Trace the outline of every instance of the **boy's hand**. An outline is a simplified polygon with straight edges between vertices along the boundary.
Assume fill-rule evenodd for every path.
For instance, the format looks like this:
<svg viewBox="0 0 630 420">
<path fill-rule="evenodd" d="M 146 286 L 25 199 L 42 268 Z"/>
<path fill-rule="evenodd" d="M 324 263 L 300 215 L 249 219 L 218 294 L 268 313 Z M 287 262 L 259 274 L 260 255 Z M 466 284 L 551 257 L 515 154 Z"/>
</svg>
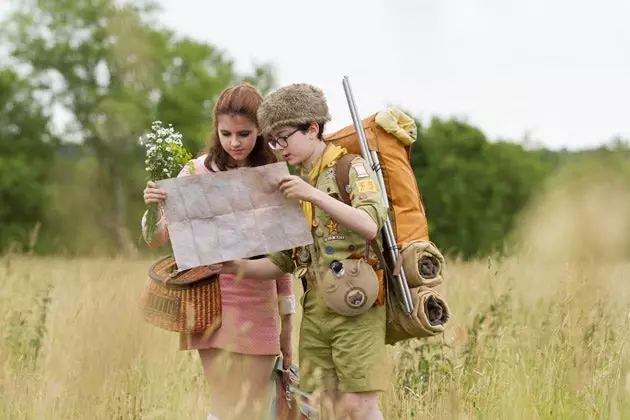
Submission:
<svg viewBox="0 0 630 420">
<path fill-rule="evenodd" d="M 221 268 L 221 273 L 224 274 L 234 274 L 237 272 L 238 268 L 236 261 L 226 261 L 221 263 L 222 267 Z"/>
<path fill-rule="evenodd" d="M 295 175 L 289 175 L 280 179 L 279 184 L 279 189 L 287 199 L 297 199 L 305 201 L 313 201 L 318 191 L 320 191 L 306 182 L 301 178 Z"/>
</svg>

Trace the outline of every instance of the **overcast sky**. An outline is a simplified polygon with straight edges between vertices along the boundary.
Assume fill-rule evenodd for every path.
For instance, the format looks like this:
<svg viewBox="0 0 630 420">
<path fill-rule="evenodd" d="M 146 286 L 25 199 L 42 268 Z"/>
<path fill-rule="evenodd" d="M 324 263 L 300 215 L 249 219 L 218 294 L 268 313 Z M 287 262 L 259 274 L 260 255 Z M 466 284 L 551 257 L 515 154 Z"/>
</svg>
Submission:
<svg viewBox="0 0 630 420">
<path fill-rule="evenodd" d="M 491 140 L 500 137 L 519 139 L 528 131 L 533 140 L 553 148 L 564 147 L 574 148 L 591 146 L 605 142 L 616 135 L 630 136 L 630 1 L 626 0 L 373 0 L 324 0 L 304 2 L 286 0 L 244 1 L 159 0 L 164 8 L 163 23 L 179 32 L 209 42 L 226 51 L 244 70 L 255 62 L 271 62 L 277 67 L 279 83 L 308 82 L 321 87 L 327 95 L 333 119 L 328 131 L 352 123 L 341 82 L 343 75 L 349 75 L 359 111 L 363 117 L 390 103 L 404 106 L 424 121 L 431 116 L 460 116 L 482 129 Z"/>
<path fill-rule="evenodd" d="M 491 141 L 498 138 L 520 139 L 528 132 L 533 141 L 552 148 L 568 147 L 572 149 L 599 145 L 617 135 L 630 138 L 630 0 L 335 0 L 320 0 L 316 2 L 233 0 L 159 0 L 163 8 L 162 23 L 178 32 L 210 43 L 224 51 L 235 60 L 239 69 L 248 70 L 254 62 L 270 62 L 276 67 L 279 85 L 305 81 L 321 87 L 326 92 L 333 119 L 327 132 L 352 123 L 341 82 L 344 75 L 349 75 L 359 111 L 364 117 L 389 104 L 400 105 L 425 122 L 432 116 L 464 118 L 484 131 Z"/>
</svg>

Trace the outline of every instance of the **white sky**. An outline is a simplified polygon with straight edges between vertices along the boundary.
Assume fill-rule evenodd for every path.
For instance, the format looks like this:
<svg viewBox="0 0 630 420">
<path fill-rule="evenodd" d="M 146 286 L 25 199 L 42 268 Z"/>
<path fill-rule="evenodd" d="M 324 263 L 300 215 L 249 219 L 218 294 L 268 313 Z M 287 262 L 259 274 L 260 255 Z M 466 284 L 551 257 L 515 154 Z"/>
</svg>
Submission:
<svg viewBox="0 0 630 420">
<path fill-rule="evenodd" d="M 164 9 L 162 22 L 177 31 L 208 42 L 224 50 L 245 70 L 254 62 L 272 61 L 278 72 L 278 83 L 307 82 L 321 87 L 326 93 L 333 118 L 329 131 L 352 123 L 341 82 L 343 75 L 349 75 L 359 112 L 365 116 L 390 103 L 402 105 L 424 121 L 433 116 L 460 116 L 480 128 L 491 140 L 502 136 L 518 140 L 528 131 L 533 140 L 552 148 L 564 147 L 579 148 L 606 142 L 616 135 L 630 136 L 630 26 L 630 1 L 626 0 L 347 0 L 304 2 L 286 0 L 244 1 L 159 0 Z"/>
<path fill-rule="evenodd" d="M 352 123 L 341 82 L 343 75 L 349 75 L 359 111 L 363 117 L 389 104 L 400 105 L 425 122 L 432 116 L 465 118 L 484 132 L 491 141 L 501 137 L 517 140 L 529 132 L 533 141 L 551 148 L 567 147 L 571 149 L 594 146 L 608 141 L 617 134 L 630 139 L 630 26 L 630 0 L 610 0 L 321 0 L 317 2 L 233 0 L 159 0 L 163 8 L 162 23 L 180 33 L 211 43 L 234 59 L 239 69 L 248 70 L 254 62 L 270 62 L 275 65 L 279 85 L 305 81 L 321 87 L 326 93 L 333 119 L 327 132 Z M 4 0 L 0 0 L 0 16 L 3 11 Z"/>
</svg>

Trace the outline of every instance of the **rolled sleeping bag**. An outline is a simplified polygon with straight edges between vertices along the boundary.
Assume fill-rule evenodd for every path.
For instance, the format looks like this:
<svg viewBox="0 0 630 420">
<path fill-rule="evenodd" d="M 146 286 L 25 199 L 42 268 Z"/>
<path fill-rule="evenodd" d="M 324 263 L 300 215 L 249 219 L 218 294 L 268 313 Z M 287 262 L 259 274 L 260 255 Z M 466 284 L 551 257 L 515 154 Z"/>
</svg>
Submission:
<svg viewBox="0 0 630 420">
<path fill-rule="evenodd" d="M 411 338 L 418 338 L 431 337 L 439 334 L 443 332 L 450 317 L 450 310 L 446 301 L 439 293 L 432 289 L 423 286 L 410 289 L 414 307 L 411 315 L 407 317 L 399 304 L 391 304 L 394 302 L 389 302 L 388 307 L 388 317 L 386 339 L 386 343 L 391 344 Z"/>
<path fill-rule="evenodd" d="M 419 240 L 403 244 L 401 248 L 402 264 L 408 284 L 410 288 L 423 286 L 431 288 L 435 287 L 443 283 L 443 271 L 445 267 L 445 259 L 439 250 L 432 242 L 424 240 Z"/>
</svg>

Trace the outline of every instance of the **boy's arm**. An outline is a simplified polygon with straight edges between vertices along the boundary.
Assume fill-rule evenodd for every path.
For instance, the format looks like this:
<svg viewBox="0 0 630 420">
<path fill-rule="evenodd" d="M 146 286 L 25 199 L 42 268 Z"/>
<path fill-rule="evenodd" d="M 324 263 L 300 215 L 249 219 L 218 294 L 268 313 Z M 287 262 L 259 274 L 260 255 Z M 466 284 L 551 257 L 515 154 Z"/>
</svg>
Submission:
<svg viewBox="0 0 630 420">
<path fill-rule="evenodd" d="M 333 219 L 347 228 L 359 234 L 368 240 L 374 239 L 384 224 L 387 216 L 387 210 L 382 203 L 380 187 L 373 171 L 361 156 L 352 160 L 349 172 L 349 182 L 352 206 L 347 205 L 342 201 L 338 200 L 319 190 L 314 197 L 313 204 L 319 207 Z"/>
<path fill-rule="evenodd" d="M 347 205 L 341 201 L 335 199 L 319 189 L 312 202 L 324 212 L 337 222 L 343 225 L 350 230 L 360 235 L 366 239 L 371 240 L 375 238 L 378 232 L 378 226 L 367 212 Z"/>
<path fill-rule="evenodd" d="M 275 280 L 281 277 L 286 273 L 291 271 L 288 266 L 284 253 L 275 253 L 265 258 L 253 260 L 241 259 L 223 263 L 222 273 L 227 274 L 234 274 L 249 278 L 261 280 Z M 284 256 L 279 256 L 275 254 L 283 254 Z"/>
</svg>

